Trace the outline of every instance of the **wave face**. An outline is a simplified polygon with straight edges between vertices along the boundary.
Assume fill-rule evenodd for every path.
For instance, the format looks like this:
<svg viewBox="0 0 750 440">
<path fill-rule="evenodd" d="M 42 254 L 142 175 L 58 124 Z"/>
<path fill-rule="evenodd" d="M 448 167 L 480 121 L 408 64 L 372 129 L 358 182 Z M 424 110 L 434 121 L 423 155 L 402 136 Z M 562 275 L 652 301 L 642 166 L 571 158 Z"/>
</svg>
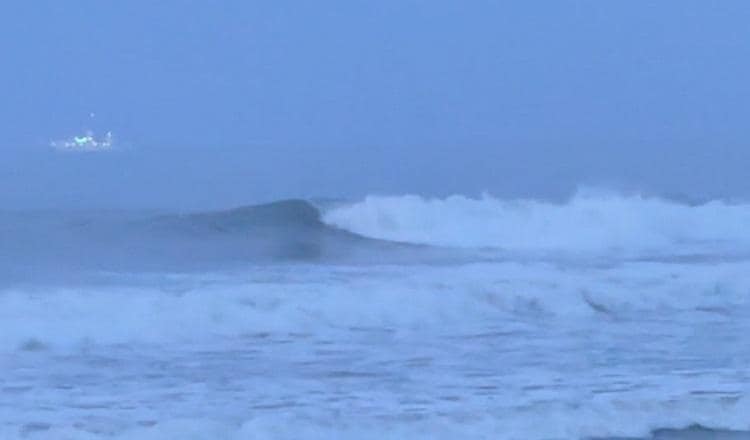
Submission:
<svg viewBox="0 0 750 440">
<path fill-rule="evenodd" d="M 320 218 L 320 212 L 308 202 L 301 200 L 287 200 L 262 205 L 245 207 L 224 211 L 208 212 L 185 215 L 174 215 L 151 218 L 132 225 L 132 233 L 170 244 L 162 249 L 170 253 L 174 249 L 184 252 L 183 247 L 199 247 L 197 254 L 202 256 L 231 258 L 243 260 L 271 259 L 278 260 L 312 260 L 335 256 L 339 252 L 345 252 L 345 248 L 360 245 L 364 246 L 369 241 L 352 233 L 338 230 L 323 223 Z"/>
<path fill-rule="evenodd" d="M 697 253 L 722 254 L 744 252 L 750 244 L 750 205 L 714 201 L 699 205 L 689 205 L 658 198 L 580 193 L 565 203 L 558 204 L 534 200 L 502 200 L 487 196 L 475 199 L 455 195 L 444 199 L 429 199 L 417 196 L 371 196 L 360 202 L 332 209 L 323 217 L 328 223 L 368 237 L 412 243 L 469 248 L 492 247 L 525 252 L 550 252 L 628 255 L 667 255 Z"/>
<path fill-rule="evenodd" d="M 365 262 L 409 260 L 416 257 L 415 247 L 369 239 L 323 223 L 319 210 L 305 200 L 287 200 L 267 204 L 227 210 L 178 215 L 149 215 L 120 212 L 66 213 L 62 212 L 0 213 L 0 239 L 4 251 L 0 257 L 0 279 L 15 276 L 39 277 L 57 273 L 69 274 L 73 270 L 114 270 L 118 271 L 208 269 L 224 269 L 230 264 L 273 262 Z"/>
</svg>

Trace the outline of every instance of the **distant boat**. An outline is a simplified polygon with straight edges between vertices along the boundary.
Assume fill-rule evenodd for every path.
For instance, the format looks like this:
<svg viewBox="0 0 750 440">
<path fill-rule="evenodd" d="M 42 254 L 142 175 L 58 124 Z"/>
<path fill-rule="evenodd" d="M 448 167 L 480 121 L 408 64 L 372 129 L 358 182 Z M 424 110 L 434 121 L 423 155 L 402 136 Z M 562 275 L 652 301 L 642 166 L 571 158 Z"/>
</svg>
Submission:
<svg viewBox="0 0 750 440">
<path fill-rule="evenodd" d="M 82 136 L 75 136 L 68 139 L 57 141 L 52 141 L 50 144 L 52 147 L 62 151 L 68 151 L 91 152 L 112 150 L 114 143 L 112 132 L 107 132 L 103 138 L 96 138 L 93 132 L 89 130 Z"/>
</svg>

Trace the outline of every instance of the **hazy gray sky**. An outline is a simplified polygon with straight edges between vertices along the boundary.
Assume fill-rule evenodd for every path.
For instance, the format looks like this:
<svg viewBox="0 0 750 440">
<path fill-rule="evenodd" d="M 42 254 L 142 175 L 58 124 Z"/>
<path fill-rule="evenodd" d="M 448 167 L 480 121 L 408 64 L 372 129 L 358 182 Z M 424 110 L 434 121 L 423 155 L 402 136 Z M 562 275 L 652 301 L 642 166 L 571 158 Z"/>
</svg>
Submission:
<svg viewBox="0 0 750 440">
<path fill-rule="evenodd" d="M 227 206 L 284 197 L 359 196 L 368 193 L 475 194 L 484 190 L 501 196 L 562 195 L 582 183 L 705 196 L 750 196 L 750 1 L 447 1 L 443 0 L 225 1 L 15 1 L 3 2 L 0 18 L 0 81 L 3 85 L 0 101 L 0 204 L 13 207 L 80 206 L 156 206 L 190 208 Z M 86 128 L 112 130 L 126 149 L 108 154 L 59 154 L 46 147 L 50 140 L 74 135 Z"/>
</svg>

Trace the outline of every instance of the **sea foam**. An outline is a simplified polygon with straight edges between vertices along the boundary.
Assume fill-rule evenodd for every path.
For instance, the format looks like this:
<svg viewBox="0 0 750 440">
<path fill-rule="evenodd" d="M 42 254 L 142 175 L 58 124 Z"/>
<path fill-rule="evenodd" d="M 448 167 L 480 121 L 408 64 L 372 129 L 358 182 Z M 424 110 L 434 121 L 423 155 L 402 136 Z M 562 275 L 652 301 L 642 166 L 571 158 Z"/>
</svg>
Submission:
<svg viewBox="0 0 750 440">
<path fill-rule="evenodd" d="M 368 237 L 412 243 L 461 247 L 493 247 L 522 251 L 562 251 L 572 253 L 654 253 L 711 252 L 724 254 L 746 249 L 750 243 L 750 205 L 713 201 L 697 205 L 690 205 L 655 197 L 581 192 L 562 204 L 535 200 L 501 200 L 488 195 L 476 199 L 463 196 L 452 196 L 444 199 L 428 198 L 413 195 L 397 196 L 369 196 L 362 201 L 337 207 L 326 212 L 323 219 L 328 223 Z"/>
</svg>

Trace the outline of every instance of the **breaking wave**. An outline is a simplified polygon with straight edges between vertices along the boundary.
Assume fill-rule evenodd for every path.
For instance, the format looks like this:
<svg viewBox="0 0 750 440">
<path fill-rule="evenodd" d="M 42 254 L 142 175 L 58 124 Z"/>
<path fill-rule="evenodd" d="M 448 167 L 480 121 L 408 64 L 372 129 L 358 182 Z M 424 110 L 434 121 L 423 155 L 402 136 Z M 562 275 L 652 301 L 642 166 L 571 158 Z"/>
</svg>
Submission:
<svg viewBox="0 0 750 440">
<path fill-rule="evenodd" d="M 244 269 L 240 271 L 193 274 L 112 274 L 110 279 L 93 284 L 50 287 L 19 286 L 0 290 L 0 321 L 4 323 L 0 351 L 31 348 L 38 342 L 50 348 L 95 344 L 212 342 L 216 337 L 229 339 L 258 334 L 303 334 L 307 332 L 347 331 L 362 328 L 454 334 L 470 333 L 490 323 L 509 325 L 521 321 L 570 326 L 634 321 L 649 316 L 692 317 L 692 323 L 732 319 L 745 325 L 750 300 L 750 262 L 739 262 L 719 264 L 677 265 L 652 262 L 634 262 L 607 268 L 569 267 L 546 263 L 503 263 L 413 266 L 389 265 L 378 266 L 278 265 Z"/>
<path fill-rule="evenodd" d="M 227 210 L 181 214 L 146 215 L 123 212 L 64 213 L 60 212 L 0 213 L 0 239 L 4 251 L 0 256 L 0 279 L 30 278 L 37 280 L 58 272 L 67 276 L 78 271 L 205 270 L 224 269 L 233 264 L 291 262 L 341 263 L 345 264 L 420 263 L 573 257 L 653 259 L 743 260 L 750 255 L 750 205 L 717 201 L 693 205 L 653 197 L 592 194 L 578 194 L 563 204 L 534 200 L 502 200 L 486 195 L 480 198 L 453 196 L 443 199 L 430 199 L 417 196 L 370 196 L 361 201 L 319 207 L 305 200 L 288 200 Z"/>
<path fill-rule="evenodd" d="M 431 199 L 413 195 L 395 196 L 370 196 L 359 202 L 335 208 L 325 213 L 324 220 L 330 224 L 372 238 L 433 245 L 460 247 L 493 247 L 517 251 L 545 251 L 574 253 L 667 254 L 696 253 L 729 254 L 744 253 L 750 244 L 750 205 L 713 201 L 697 205 L 691 205 L 656 197 L 597 194 L 581 192 L 562 204 L 534 200 L 501 200 L 488 195 L 477 198 L 454 196 L 443 199 Z"/>
</svg>

